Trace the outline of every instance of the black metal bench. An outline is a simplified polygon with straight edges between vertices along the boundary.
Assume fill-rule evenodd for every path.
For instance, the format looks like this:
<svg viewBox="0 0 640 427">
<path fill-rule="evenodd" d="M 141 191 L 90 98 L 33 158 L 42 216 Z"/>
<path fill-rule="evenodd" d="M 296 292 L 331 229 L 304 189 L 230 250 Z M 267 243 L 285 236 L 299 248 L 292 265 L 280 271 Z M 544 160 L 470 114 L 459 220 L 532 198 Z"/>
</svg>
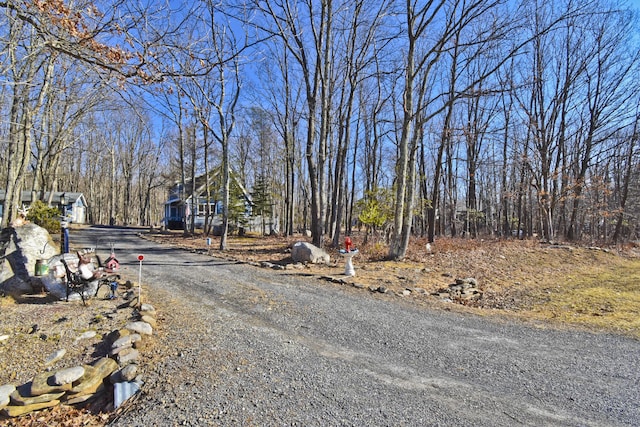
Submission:
<svg viewBox="0 0 640 427">
<path fill-rule="evenodd" d="M 86 304 L 85 295 L 87 290 L 89 289 L 89 285 L 98 279 L 91 279 L 87 280 L 82 278 L 79 272 L 71 270 L 63 255 L 60 259 L 65 269 L 66 298 L 67 303 L 69 300 L 69 295 L 74 292 L 78 293 L 81 297 L 84 306 Z"/>
<path fill-rule="evenodd" d="M 86 305 L 87 292 L 90 288 L 90 284 L 97 282 L 96 289 L 94 296 L 97 296 L 99 291 L 102 286 L 107 286 L 110 290 L 110 298 L 115 298 L 115 292 L 120 275 L 114 274 L 106 274 L 105 276 L 97 278 L 84 279 L 78 271 L 73 271 L 69 266 L 63 255 L 61 261 L 65 269 L 66 297 L 66 301 L 69 302 L 69 295 L 75 292 L 79 294 L 84 305 Z"/>
</svg>

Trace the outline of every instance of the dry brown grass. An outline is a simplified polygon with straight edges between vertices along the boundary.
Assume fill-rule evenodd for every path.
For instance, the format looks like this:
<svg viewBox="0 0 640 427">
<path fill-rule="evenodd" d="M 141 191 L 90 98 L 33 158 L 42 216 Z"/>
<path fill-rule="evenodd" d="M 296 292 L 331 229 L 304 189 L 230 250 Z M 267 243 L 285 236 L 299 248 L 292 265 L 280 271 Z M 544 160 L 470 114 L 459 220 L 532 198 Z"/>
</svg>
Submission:
<svg viewBox="0 0 640 427">
<path fill-rule="evenodd" d="M 365 285 L 382 284 L 392 292 L 420 288 L 430 293 L 447 286 L 456 278 L 475 277 L 483 293 L 483 298 L 464 307 L 478 314 L 516 317 L 556 325 L 570 325 L 623 334 L 640 338 L 640 253 L 633 247 L 603 249 L 564 245 L 549 245 L 531 240 L 477 240 L 442 238 L 431 245 L 431 252 L 427 252 L 425 239 L 412 239 L 406 258 L 400 262 L 385 260 L 388 247 L 379 241 L 362 245 L 363 237 L 356 234 L 351 237 L 361 253 L 354 259 L 357 275 L 353 280 Z M 269 237 L 247 236 L 229 238 L 229 247 L 224 256 L 243 261 L 266 261 L 283 264 L 290 262 L 290 248 L 296 241 L 309 240 L 300 236 L 286 237 Z M 164 233 L 151 236 L 155 240 L 191 249 L 206 250 L 205 235 L 184 236 L 180 233 Z M 343 271 L 343 264 L 337 249 L 327 245 L 327 250 L 336 262 L 328 266 L 309 266 L 312 273 L 339 276 Z M 440 305 L 439 300 L 433 296 L 415 296 L 416 302 Z M 212 238 L 211 254 L 217 255 L 218 238 Z M 454 305 L 442 303 L 449 310 Z"/>
</svg>

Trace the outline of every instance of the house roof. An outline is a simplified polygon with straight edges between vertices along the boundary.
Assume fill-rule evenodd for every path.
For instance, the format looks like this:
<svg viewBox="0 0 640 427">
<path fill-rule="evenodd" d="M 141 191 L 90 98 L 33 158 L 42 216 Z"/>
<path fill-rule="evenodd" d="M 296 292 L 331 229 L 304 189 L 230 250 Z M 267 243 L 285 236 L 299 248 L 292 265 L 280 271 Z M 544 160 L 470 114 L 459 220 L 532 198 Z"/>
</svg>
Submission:
<svg viewBox="0 0 640 427">
<path fill-rule="evenodd" d="M 180 204 L 186 200 L 190 200 L 193 186 L 191 180 L 187 180 L 185 183 L 185 187 L 182 194 L 187 197 L 183 200 L 180 199 L 177 194 L 172 194 L 169 200 L 166 201 L 165 204 L 173 204 L 175 203 Z M 193 182 L 195 183 L 195 193 L 200 196 L 205 193 L 206 187 L 206 174 L 198 175 Z M 230 174 L 231 180 L 239 187 L 247 201 L 251 204 L 253 204 L 251 196 L 237 177 L 237 174 L 231 169 Z M 216 180 L 220 178 L 221 167 L 209 171 L 209 181 L 210 185 L 215 183 Z M 178 186 L 179 182 L 176 182 L 174 186 Z"/>
<path fill-rule="evenodd" d="M 83 194 L 79 192 L 53 192 L 51 202 L 59 205 L 63 194 L 64 196 L 66 205 L 76 203 L 80 199 L 86 207 L 87 204 Z M 32 203 L 34 200 L 34 192 L 28 191 L 21 191 L 21 202 L 28 203 Z M 51 192 L 45 192 L 43 197 L 41 197 L 42 193 L 43 192 L 39 191 L 35 193 L 35 200 L 43 199 L 44 200 L 48 200 Z M 0 190 L 0 202 L 4 202 L 6 198 L 6 190 Z"/>
</svg>

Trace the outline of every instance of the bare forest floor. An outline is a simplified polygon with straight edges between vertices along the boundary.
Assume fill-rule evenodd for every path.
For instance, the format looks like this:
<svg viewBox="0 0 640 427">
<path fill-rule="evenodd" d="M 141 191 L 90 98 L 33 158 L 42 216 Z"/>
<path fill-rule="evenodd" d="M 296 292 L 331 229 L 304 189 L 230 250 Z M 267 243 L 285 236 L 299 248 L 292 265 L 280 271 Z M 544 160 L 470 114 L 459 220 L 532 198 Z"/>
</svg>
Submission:
<svg viewBox="0 0 640 427">
<path fill-rule="evenodd" d="M 513 317 L 539 324 L 558 327 L 570 326 L 585 328 L 595 331 L 616 333 L 640 338 L 640 248 L 633 244 L 612 248 L 579 246 L 571 244 L 550 245 L 533 240 L 437 239 L 428 252 L 425 239 L 412 238 L 405 261 L 398 262 L 385 260 L 388 247 L 381 242 L 362 245 L 363 236 L 356 234 L 351 237 L 360 253 L 353 259 L 357 276 L 348 280 L 363 285 L 365 290 L 371 285 L 384 285 L 390 293 L 401 294 L 404 289 L 425 289 L 425 294 L 413 293 L 410 299 L 419 304 L 432 304 L 446 309 L 468 310 L 481 315 Z M 296 241 L 309 240 L 300 236 L 286 237 L 231 236 L 228 241 L 228 250 L 223 253 L 225 257 L 246 262 L 269 262 L 282 265 L 292 262 L 289 250 Z M 219 237 L 212 237 L 212 245 L 207 249 L 205 236 L 200 234 L 186 236 L 181 232 L 150 233 L 151 240 L 192 250 L 209 250 L 214 255 L 222 255 L 217 249 Z M 450 302 L 430 294 L 445 289 L 457 279 L 475 277 L 483 297 L 476 301 Z M 332 258 L 330 265 L 309 265 L 306 270 L 311 274 L 341 277 L 344 272 L 344 265 L 337 248 L 326 247 Z"/>
</svg>

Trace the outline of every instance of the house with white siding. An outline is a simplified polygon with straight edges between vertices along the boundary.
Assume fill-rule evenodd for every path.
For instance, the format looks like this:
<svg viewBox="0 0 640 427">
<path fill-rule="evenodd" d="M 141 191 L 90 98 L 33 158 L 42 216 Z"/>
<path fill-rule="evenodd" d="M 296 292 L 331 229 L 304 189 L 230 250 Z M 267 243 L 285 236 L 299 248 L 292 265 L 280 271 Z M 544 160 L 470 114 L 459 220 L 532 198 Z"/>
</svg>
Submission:
<svg viewBox="0 0 640 427">
<path fill-rule="evenodd" d="M 68 222 L 72 223 L 81 224 L 87 223 L 88 204 L 84 194 L 79 192 L 46 192 L 44 193 L 36 191 L 22 191 L 21 196 L 21 206 L 29 207 L 35 200 L 41 200 L 53 207 L 57 207 Z M 0 219 L 4 214 L 3 210 L 6 194 L 6 190 L 0 190 Z"/>
<path fill-rule="evenodd" d="M 192 215 L 195 228 L 203 228 L 206 221 L 207 206 L 209 206 L 210 217 L 208 222 L 214 235 L 219 235 L 222 231 L 222 222 L 223 210 L 221 178 L 218 169 L 209 173 L 209 190 L 210 198 L 207 200 L 207 181 L 205 173 L 196 177 L 194 183 L 189 180 L 185 182 L 184 187 L 179 181 L 169 188 L 167 200 L 164 205 L 164 214 L 163 225 L 168 229 L 178 230 L 184 229 L 185 225 L 189 226 Z M 231 173 L 231 186 L 242 200 L 235 203 L 242 203 L 244 211 L 237 223 L 228 224 L 232 229 L 237 227 L 240 233 L 245 231 L 258 230 L 262 221 L 262 217 L 253 215 L 253 203 L 250 195 L 234 173 Z"/>
</svg>

